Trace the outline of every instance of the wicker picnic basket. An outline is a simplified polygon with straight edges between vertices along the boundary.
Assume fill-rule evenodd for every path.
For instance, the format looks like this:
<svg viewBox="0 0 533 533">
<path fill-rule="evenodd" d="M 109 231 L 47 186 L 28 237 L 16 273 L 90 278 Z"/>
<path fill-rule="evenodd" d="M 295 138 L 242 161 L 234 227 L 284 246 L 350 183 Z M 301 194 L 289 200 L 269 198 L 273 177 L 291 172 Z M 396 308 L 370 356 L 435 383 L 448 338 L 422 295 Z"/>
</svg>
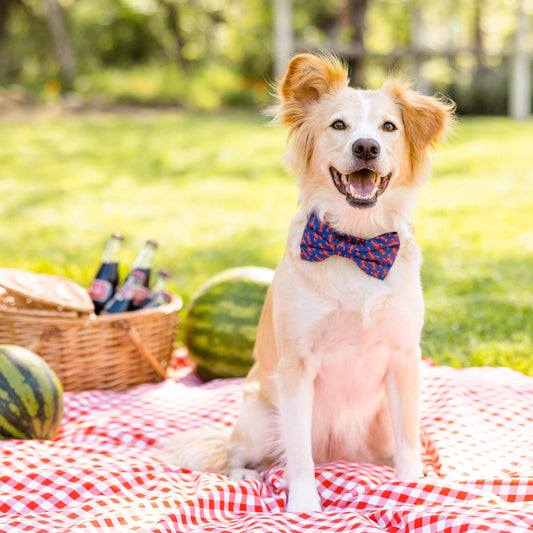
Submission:
<svg viewBox="0 0 533 533">
<path fill-rule="evenodd" d="M 178 312 L 182 304 L 181 298 L 175 295 L 168 304 L 155 308 L 101 316 L 95 316 L 92 303 L 85 290 L 66 278 L 11 269 L 0 269 L 0 343 L 23 346 L 39 354 L 55 371 L 65 390 L 70 391 L 95 390 L 123 390 L 139 384 L 159 381 L 165 378 L 178 327 Z"/>
</svg>

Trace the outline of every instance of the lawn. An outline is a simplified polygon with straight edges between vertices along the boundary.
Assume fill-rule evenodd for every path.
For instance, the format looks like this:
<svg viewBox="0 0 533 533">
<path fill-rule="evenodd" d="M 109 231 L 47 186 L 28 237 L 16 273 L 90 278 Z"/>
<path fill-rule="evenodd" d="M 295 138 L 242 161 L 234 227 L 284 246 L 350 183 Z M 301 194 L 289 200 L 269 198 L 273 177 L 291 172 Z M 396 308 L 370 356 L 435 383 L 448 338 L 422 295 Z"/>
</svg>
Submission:
<svg viewBox="0 0 533 533">
<path fill-rule="evenodd" d="M 155 268 L 169 268 L 173 274 L 171 288 L 181 294 L 187 302 L 199 284 L 220 270 L 249 263 L 274 267 L 283 253 L 288 222 L 296 206 L 296 191 L 292 178 L 284 173 L 279 162 L 285 142 L 285 132 L 280 127 L 267 127 L 267 120 L 254 113 L 211 114 L 172 112 L 132 111 L 125 113 L 74 115 L 26 114 L 0 118 L 0 226 L 0 266 L 66 275 L 86 287 L 95 273 L 109 233 L 119 230 L 125 234 L 122 270 L 124 274 L 146 238 L 154 238 L 160 242 Z M 422 274 L 426 303 L 426 325 L 423 337 L 423 353 L 439 363 L 458 365 L 507 365 L 533 375 L 533 171 L 532 162 L 533 120 L 518 124 L 503 118 L 461 119 L 449 144 L 436 153 L 433 179 L 421 194 L 416 216 L 416 237 L 425 254 Z"/>
</svg>

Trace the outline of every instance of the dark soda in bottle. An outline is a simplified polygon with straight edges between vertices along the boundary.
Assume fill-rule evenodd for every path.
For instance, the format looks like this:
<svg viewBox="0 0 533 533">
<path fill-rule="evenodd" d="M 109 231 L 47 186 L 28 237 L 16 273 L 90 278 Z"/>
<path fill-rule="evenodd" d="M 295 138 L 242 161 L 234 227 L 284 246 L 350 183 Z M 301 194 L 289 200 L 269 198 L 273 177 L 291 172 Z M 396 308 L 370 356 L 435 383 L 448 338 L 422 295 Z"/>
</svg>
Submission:
<svg viewBox="0 0 533 533">
<path fill-rule="evenodd" d="M 166 303 L 170 302 L 171 298 L 170 293 L 166 289 L 167 282 L 171 277 L 171 273 L 165 269 L 159 270 L 153 285 L 150 296 L 142 305 L 142 309 L 157 307 Z"/>
<path fill-rule="evenodd" d="M 95 313 L 99 314 L 114 294 L 119 280 L 118 266 L 119 258 L 119 254 L 123 238 L 122 234 L 115 232 L 110 236 L 102 257 L 102 261 L 98 271 L 90 286 L 88 291 L 95 307 Z"/>
<path fill-rule="evenodd" d="M 132 310 L 133 303 L 138 291 L 142 289 L 146 279 L 144 272 L 135 269 L 117 291 L 113 298 L 108 301 L 101 314 L 110 314 L 128 311 Z"/>
<path fill-rule="evenodd" d="M 142 309 L 148 309 L 155 308 L 170 302 L 172 298 L 171 293 L 166 290 L 162 290 L 154 295 L 143 307 Z"/>
<path fill-rule="evenodd" d="M 133 302 L 129 310 L 135 310 L 141 308 L 148 299 L 149 299 L 150 295 L 149 285 L 150 281 L 153 257 L 158 244 L 155 240 L 148 240 L 143 247 L 134 261 L 130 270 L 130 272 L 135 270 L 143 272 L 146 276 L 144 284 L 137 292 Z"/>
<path fill-rule="evenodd" d="M 147 240 L 145 244 L 134 261 L 130 269 L 130 273 L 135 270 L 138 270 L 144 273 L 146 277 L 144 285 L 148 288 L 150 284 L 151 270 L 154 254 L 159 244 L 154 240 Z"/>
</svg>

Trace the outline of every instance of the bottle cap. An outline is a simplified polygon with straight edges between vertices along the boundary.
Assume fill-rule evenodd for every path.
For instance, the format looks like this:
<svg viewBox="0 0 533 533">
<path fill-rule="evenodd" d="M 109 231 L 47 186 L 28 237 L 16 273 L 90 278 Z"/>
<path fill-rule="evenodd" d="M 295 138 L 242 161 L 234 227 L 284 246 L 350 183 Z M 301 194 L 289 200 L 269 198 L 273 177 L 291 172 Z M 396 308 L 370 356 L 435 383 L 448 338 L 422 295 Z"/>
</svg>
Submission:
<svg viewBox="0 0 533 533">
<path fill-rule="evenodd" d="M 123 235 L 119 232 L 115 232 L 111 234 L 111 237 L 114 238 L 122 240 L 124 240 L 124 239 Z"/>
<path fill-rule="evenodd" d="M 149 244 L 155 247 L 158 247 L 158 242 L 156 240 L 150 239 L 146 241 L 146 244 Z"/>
<path fill-rule="evenodd" d="M 158 271 L 158 275 L 167 278 L 171 278 L 172 276 L 172 275 L 169 270 L 165 269 L 161 269 Z"/>
</svg>

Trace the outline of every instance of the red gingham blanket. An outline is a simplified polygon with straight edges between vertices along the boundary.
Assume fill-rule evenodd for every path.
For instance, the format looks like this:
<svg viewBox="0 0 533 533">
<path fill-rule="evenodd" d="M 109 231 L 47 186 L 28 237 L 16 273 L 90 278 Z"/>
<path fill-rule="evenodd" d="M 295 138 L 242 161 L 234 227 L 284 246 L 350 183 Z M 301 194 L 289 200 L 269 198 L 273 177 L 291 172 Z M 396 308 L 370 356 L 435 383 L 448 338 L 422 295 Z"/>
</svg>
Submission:
<svg viewBox="0 0 533 533">
<path fill-rule="evenodd" d="M 189 370 L 179 379 L 138 387 L 122 393 L 97 391 L 65 394 L 65 416 L 56 441 L 0 441 L 2 460 L 0 468 L 0 532 L 173 532 L 177 531 L 214 532 L 414 532 L 523 532 L 533 529 L 533 378 L 502 368 L 474 368 L 460 370 L 423 363 L 421 436 L 429 475 L 421 481 L 398 482 L 391 468 L 340 462 L 317 466 L 316 476 L 324 512 L 307 514 L 285 513 L 286 491 L 281 467 L 264 472 L 262 481 L 235 481 L 219 475 L 187 471 L 164 464 L 157 446 L 174 432 L 196 427 L 229 428 L 237 416 L 242 395 L 240 379 L 219 380 L 204 384 Z"/>
</svg>

